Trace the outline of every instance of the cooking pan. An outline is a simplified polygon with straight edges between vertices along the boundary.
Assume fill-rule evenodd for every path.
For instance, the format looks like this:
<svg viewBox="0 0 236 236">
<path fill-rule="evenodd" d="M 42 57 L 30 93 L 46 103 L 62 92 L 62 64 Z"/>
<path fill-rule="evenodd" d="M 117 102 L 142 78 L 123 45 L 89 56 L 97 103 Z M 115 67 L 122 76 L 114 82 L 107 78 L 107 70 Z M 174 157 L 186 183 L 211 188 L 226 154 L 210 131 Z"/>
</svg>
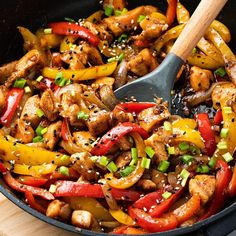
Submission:
<svg viewBox="0 0 236 236">
<path fill-rule="evenodd" d="M 62 20 L 66 17 L 70 17 L 76 19 L 86 17 L 90 14 L 99 9 L 99 0 L 14 0 L 9 0 L 5 1 L 0 1 L 0 7 L 1 11 L 0 18 L 0 64 L 19 58 L 23 54 L 22 47 L 23 42 L 16 28 L 19 25 L 27 27 L 33 31 L 51 21 Z M 225 236 L 236 228 L 236 203 L 232 202 L 223 210 L 217 214 L 203 221 L 197 223 L 189 227 L 181 228 L 166 232 L 153 234 L 153 235 L 164 236 L 172 236 L 189 234 L 194 235 Z M 20 199 L 20 197 L 7 187 L 0 177 L 0 192 L 22 209 L 34 216 L 50 224 L 64 229 L 73 232 L 84 235 L 93 236 L 106 235 L 103 233 L 99 233 L 77 228 L 73 226 L 51 219 L 40 213 L 32 209 Z M 230 28 L 233 37 L 231 43 L 231 47 L 236 49 L 236 29 L 235 18 L 236 0 L 230 0 L 219 16 L 219 20 L 226 24 Z M 161 10 L 165 11 L 167 6 L 166 0 L 128 0 L 130 8 L 140 5 L 152 4 L 158 6 Z M 182 0 L 181 2 L 192 12 L 196 7 L 200 0 Z"/>
</svg>

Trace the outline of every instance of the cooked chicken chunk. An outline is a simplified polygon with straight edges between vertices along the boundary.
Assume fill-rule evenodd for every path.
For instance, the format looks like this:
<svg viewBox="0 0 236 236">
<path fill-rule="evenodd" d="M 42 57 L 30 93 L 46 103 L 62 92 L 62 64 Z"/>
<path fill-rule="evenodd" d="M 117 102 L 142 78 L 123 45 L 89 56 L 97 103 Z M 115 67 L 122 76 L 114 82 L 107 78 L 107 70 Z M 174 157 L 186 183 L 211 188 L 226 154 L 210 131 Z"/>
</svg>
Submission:
<svg viewBox="0 0 236 236">
<path fill-rule="evenodd" d="M 128 70 L 132 71 L 135 74 L 139 76 L 142 76 L 147 74 L 155 69 L 158 65 L 158 63 L 156 59 L 153 55 L 152 51 L 148 49 L 143 49 L 139 54 L 128 62 Z"/>
<path fill-rule="evenodd" d="M 141 188 L 142 190 L 147 191 L 153 191 L 157 189 L 157 187 L 155 183 L 151 180 L 147 179 L 142 179 L 138 181 L 137 186 Z"/>
<path fill-rule="evenodd" d="M 18 61 L 15 61 L 5 64 L 4 65 L 0 67 L 0 82 L 3 83 L 4 83 L 9 76 L 14 72 L 17 62 Z"/>
<path fill-rule="evenodd" d="M 170 113 L 167 107 L 161 104 L 162 105 L 159 105 L 146 109 L 139 113 L 138 118 L 141 127 L 143 128 L 148 132 L 149 132 L 153 129 L 159 125 L 165 120 L 169 118 L 171 114 Z"/>
<path fill-rule="evenodd" d="M 37 111 L 40 107 L 40 99 L 38 95 L 34 95 L 34 96 L 28 98 L 24 106 L 22 111 L 21 116 L 20 118 L 25 121 L 26 121 L 31 124 L 34 129 L 39 124 L 40 120 L 40 119 L 37 114 Z"/>
<path fill-rule="evenodd" d="M 126 1 L 124 0 L 104 0 L 103 3 L 103 8 L 105 8 L 107 6 L 113 5 L 112 6 L 115 8 L 113 9 L 122 10 L 126 7 Z"/>
<path fill-rule="evenodd" d="M 75 142 L 78 146 L 81 146 L 84 150 L 89 151 L 92 149 L 92 145 L 91 144 L 97 139 L 91 135 L 88 131 L 80 131 L 78 132 L 74 132 L 73 135 Z"/>
<path fill-rule="evenodd" d="M 2 112 L 5 106 L 7 93 L 7 88 L 6 90 L 5 86 L 0 86 L 0 114 Z"/>
<path fill-rule="evenodd" d="M 129 151 L 125 151 L 127 152 L 122 152 L 121 155 L 119 155 L 115 162 L 117 167 L 120 168 L 124 167 L 129 164 L 132 159 L 131 154 Z"/>
<path fill-rule="evenodd" d="M 74 212 L 73 210 L 71 221 L 74 226 L 82 228 L 89 229 L 91 227 L 93 220 L 93 216 L 90 212 L 82 210 L 75 210 Z"/>
<path fill-rule="evenodd" d="M 216 180 L 214 176 L 206 175 L 198 175 L 193 178 L 195 179 L 191 179 L 189 183 L 189 191 L 191 195 L 198 194 L 199 194 L 202 203 L 205 204 L 211 199 L 214 193 L 216 185 Z"/>
<path fill-rule="evenodd" d="M 55 146 L 59 140 L 61 135 L 61 130 L 62 122 L 60 121 L 57 122 L 52 124 L 48 126 L 47 132 L 43 135 L 44 141 L 45 139 L 46 144 L 50 150 L 53 150 Z"/>
<path fill-rule="evenodd" d="M 23 143 L 30 143 L 32 140 L 34 136 L 34 131 L 32 127 L 26 122 L 24 120 L 18 119 L 17 118 L 15 127 L 16 129 L 15 138 L 19 140 Z"/>
<path fill-rule="evenodd" d="M 158 189 L 163 189 L 164 187 L 167 183 L 167 176 L 163 173 L 157 170 L 153 169 L 151 175 L 151 179 L 156 185 Z"/>
</svg>

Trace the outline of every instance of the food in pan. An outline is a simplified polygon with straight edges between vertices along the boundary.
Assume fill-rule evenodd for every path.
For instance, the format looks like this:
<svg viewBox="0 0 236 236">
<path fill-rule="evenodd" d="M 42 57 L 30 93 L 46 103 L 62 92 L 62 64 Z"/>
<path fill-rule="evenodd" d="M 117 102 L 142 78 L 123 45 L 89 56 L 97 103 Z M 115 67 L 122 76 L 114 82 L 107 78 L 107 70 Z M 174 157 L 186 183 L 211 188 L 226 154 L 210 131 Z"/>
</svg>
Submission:
<svg viewBox="0 0 236 236">
<path fill-rule="evenodd" d="M 236 196 L 236 169 L 234 165 L 236 125 L 236 89 L 235 56 L 227 45 L 231 38 L 229 29 L 216 19 L 192 52 L 176 79 L 176 86 L 172 96 L 181 102 L 183 116 L 170 114 L 167 103 L 160 98 L 154 98 L 154 103 L 140 103 L 135 100 L 135 94 L 124 102 L 118 101 L 114 95 L 114 90 L 154 70 L 163 60 L 190 18 L 189 13 L 181 3 L 174 0 L 169 0 L 167 12 L 163 13 L 153 6 L 141 6 L 130 10 L 123 0 L 103 1 L 102 9 L 85 19 L 76 19 L 66 18 L 62 21 L 49 23 L 47 27 L 38 30 L 35 34 L 23 27 L 18 27 L 20 33 L 23 37 L 25 54 L 21 59 L 0 66 L 0 173 L 6 184 L 21 196 L 30 207 L 50 217 L 73 225 L 77 227 L 100 232 L 110 232 L 118 234 L 138 234 L 167 231 L 179 227 L 186 227 L 215 214 Z M 199 112 L 203 106 L 206 112 Z"/>
</svg>

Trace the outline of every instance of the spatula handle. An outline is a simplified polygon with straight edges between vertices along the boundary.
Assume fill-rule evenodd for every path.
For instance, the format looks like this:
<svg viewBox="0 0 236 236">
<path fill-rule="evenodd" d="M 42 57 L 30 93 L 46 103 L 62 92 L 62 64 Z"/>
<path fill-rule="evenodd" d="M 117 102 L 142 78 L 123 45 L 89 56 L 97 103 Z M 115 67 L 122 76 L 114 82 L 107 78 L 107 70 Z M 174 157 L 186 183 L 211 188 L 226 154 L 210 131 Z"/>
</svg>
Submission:
<svg viewBox="0 0 236 236">
<path fill-rule="evenodd" d="M 205 33 L 207 29 L 211 24 L 212 22 L 217 16 L 225 4 L 226 4 L 227 0 L 202 0 L 193 14 L 190 20 L 176 41 L 172 48 L 170 52 L 176 55 L 185 61 L 190 54 L 201 38 Z"/>
</svg>

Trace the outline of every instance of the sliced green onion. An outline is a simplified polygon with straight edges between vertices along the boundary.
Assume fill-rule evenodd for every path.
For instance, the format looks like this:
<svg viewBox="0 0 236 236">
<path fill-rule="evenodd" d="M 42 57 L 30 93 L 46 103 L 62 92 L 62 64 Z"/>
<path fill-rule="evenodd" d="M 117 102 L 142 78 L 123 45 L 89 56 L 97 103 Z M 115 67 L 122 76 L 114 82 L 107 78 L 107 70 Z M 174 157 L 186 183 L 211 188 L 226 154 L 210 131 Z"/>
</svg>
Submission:
<svg viewBox="0 0 236 236">
<path fill-rule="evenodd" d="M 170 122 L 166 121 L 164 123 L 164 129 L 167 131 L 171 131 L 172 129 L 172 124 Z"/>
<path fill-rule="evenodd" d="M 216 69 L 214 73 L 219 76 L 222 77 L 224 77 L 226 75 L 226 71 L 224 67 L 221 67 L 217 69 L 217 71 Z"/>
<path fill-rule="evenodd" d="M 168 161 L 161 161 L 158 166 L 158 170 L 164 173 L 165 172 L 166 172 L 170 165 L 170 162 Z"/>
<path fill-rule="evenodd" d="M 107 16 L 111 16 L 113 12 L 113 7 L 109 6 L 106 6 L 104 10 L 105 12 L 106 17 Z"/>
<path fill-rule="evenodd" d="M 51 183 L 49 190 L 50 193 L 55 193 L 57 188 L 56 185 L 52 184 Z"/>
<path fill-rule="evenodd" d="M 33 138 L 33 143 L 43 142 L 44 140 L 42 136 L 37 136 Z"/>
<path fill-rule="evenodd" d="M 126 34 L 122 34 L 118 39 L 117 41 L 119 42 L 126 41 L 128 39 L 128 35 Z"/>
<path fill-rule="evenodd" d="M 69 176 L 69 169 L 67 167 L 63 166 L 62 165 L 59 169 L 59 171 L 62 175 Z"/>
<path fill-rule="evenodd" d="M 67 84 L 68 80 L 65 78 L 63 78 L 62 72 L 58 72 L 55 78 L 55 84 L 61 87 L 65 86 Z"/>
<path fill-rule="evenodd" d="M 69 158 L 69 156 L 65 155 L 63 155 L 60 159 L 62 162 L 67 161 Z"/>
<path fill-rule="evenodd" d="M 130 166 L 135 165 L 137 163 L 138 159 L 138 157 L 137 148 L 131 148 L 131 153 L 132 161 L 130 162 Z"/>
<path fill-rule="evenodd" d="M 144 15 L 139 15 L 137 22 L 140 23 L 147 17 Z"/>
<path fill-rule="evenodd" d="M 207 165 L 200 165 L 202 166 L 198 166 L 196 170 L 197 173 L 209 173 L 210 169 Z"/>
<path fill-rule="evenodd" d="M 100 158 L 97 156 L 93 156 L 89 158 L 94 162 L 98 162 L 96 161 Z"/>
<path fill-rule="evenodd" d="M 171 197 L 172 193 L 171 193 L 167 191 L 163 193 L 162 196 L 164 199 L 167 199 Z"/>
<path fill-rule="evenodd" d="M 184 186 L 185 186 L 189 176 L 190 176 L 190 173 L 185 169 L 183 169 L 180 174 L 180 176 L 182 179 L 181 185 Z"/>
<path fill-rule="evenodd" d="M 194 146 L 190 145 L 189 149 L 193 155 L 197 155 L 196 154 L 198 155 L 202 153 L 201 152 L 199 148 Z"/>
<path fill-rule="evenodd" d="M 110 58 L 107 60 L 109 63 L 117 61 L 117 57 L 114 57 Z"/>
<path fill-rule="evenodd" d="M 73 23 L 77 22 L 73 19 L 68 17 L 65 17 L 64 19 L 69 22 Z"/>
<path fill-rule="evenodd" d="M 44 112 L 40 109 L 37 109 L 36 113 L 39 118 L 43 117 L 44 116 Z"/>
<path fill-rule="evenodd" d="M 209 162 L 208 165 L 213 169 L 215 166 L 217 161 L 215 157 L 212 157 Z"/>
<path fill-rule="evenodd" d="M 113 161 L 111 162 L 106 166 L 109 171 L 113 173 L 117 171 L 118 169 L 118 168 L 114 162 Z"/>
<path fill-rule="evenodd" d="M 127 166 L 126 168 L 120 171 L 120 175 L 123 177 L 127 177 L 129 175 L 134 171 L 136 167 L 134 166 Z"/>
<path fill-rule="evenodd" d="M 41 136 L 43 134 L 41 133 L 44 128 L 44 126 L 43 128 L 40 124 L 36 129 L 35 131 L 38 136 Z"/>
<path fill-rule="evenodd" d="M 41 75 L 36 79 L 37 82 L 41 82 L 42 81 L 44 77 Z"/>
<path fill-rule="evenodd" d="M 167 151 L 168 149 L 168 154 L 171 155 L 175 155 L 175 147 L 174 146 L 172 147 L 168 147 L 168 148 Z"/>
<path fill-rule="evenodd" d="M 192 51 L 193 54 L 197 53 L 197 48 L 195 47 Z"/>
<path fill-rule="evenodd" d="M 181 142 L 183 143 L 179 143 L 179 148 L 182 152 L 183 151 L 189 150 L 190 146 L 189 143 L 185 142 Z"/>
<path fill-rule="evenodd" d="M 118 58 L 118 61 L 121 62 L 124 58 L 124 53 L 121 53 Z"/>
<path fill-rule="evenodd" d="M 52 28 L 45 28 L 44 30 L 44 34 L 52 34 Z"/>
<path fill-rule="evenodd" d="M 77 118 L 79 119 L 88 120 L 89 116 L 89 114 L 84 113 L 86 112 L 81 111 L 79 113 L 78 111 Z"/>
<path fill-rule="evenodd" d="M 147 146 L 146 145 L 145 151 L 147 155 L 151 158 L 155 155 L 155 151 L 151 148 L 153 147 Z"/>
<path fill-rule="evenodd" d="M 46 132 L 47 134 L 48 128 L 46 127 L 41 130 L 41 135 L 45 134 Z"/>
<path fill-rule="evenodd" d="M 231 114 L 233 112 L 231 107 L 223 107 L 222 109 L 225 114 Z"/>
<path fill-rule="evenodd" d="M 128 11 L 125 7 L 122 11 L 120 10 L 115 10 L 115 16 L 118 16 L 126 14 Z"/>
<path fill-rule="evenodd" d="M 26 79 L 20 78 L 21 79 L 16 79 L 16 81 L 14 83 L 13 87 L 18 88 L 24 88 L 24 87 L 26 83 Z"/>
<path fill-rule="evenodd" d="M 193 162 L 194 157 L 193 159 L 193 156 L 189 155 L 183 155 L 182 157 L 182 161 L 187 164 L 189 164 L 192 160 Z"/>
<path fill-rule="evenodd" d="M 99 159 L 99 164 L 103 166 L 107 166 L 107 165 L 109 162 L 106 156 L 101 156 Z"/>
<path fill-rule="evenodd" d="M 149 169 L 150 167 L 151 159 L 149 159 L 145 157 L 143 159 L 142 157 L 141 166 L 142 168 Z"/>
<path fill-rule="evenodd" d="M 220 134 L 221 139 L 222 138 L 226 138 L 228 136 L 229 130 L 228 128 L 222 128 Z"/>
<path fill-rule="evenodd" d="M 220 141 L 217 145 L 218 149 L 223 150 L 223 149 L 227 149 L 227 143 L 224 141 Z"/>
<path fill-rule="evenodd" d="M 26 93 L 31 93 L 31 88 L 28 86 L 27 86 L 24 88 L 25 92 Z"/>
<path fill-rule="evenodd" d="M 226 153 L 223 155 L 222 155 L 226 162 L 229 162 L 233 160 L 233 159 L 232 155 L 228 152 Z"/>
</svg>

